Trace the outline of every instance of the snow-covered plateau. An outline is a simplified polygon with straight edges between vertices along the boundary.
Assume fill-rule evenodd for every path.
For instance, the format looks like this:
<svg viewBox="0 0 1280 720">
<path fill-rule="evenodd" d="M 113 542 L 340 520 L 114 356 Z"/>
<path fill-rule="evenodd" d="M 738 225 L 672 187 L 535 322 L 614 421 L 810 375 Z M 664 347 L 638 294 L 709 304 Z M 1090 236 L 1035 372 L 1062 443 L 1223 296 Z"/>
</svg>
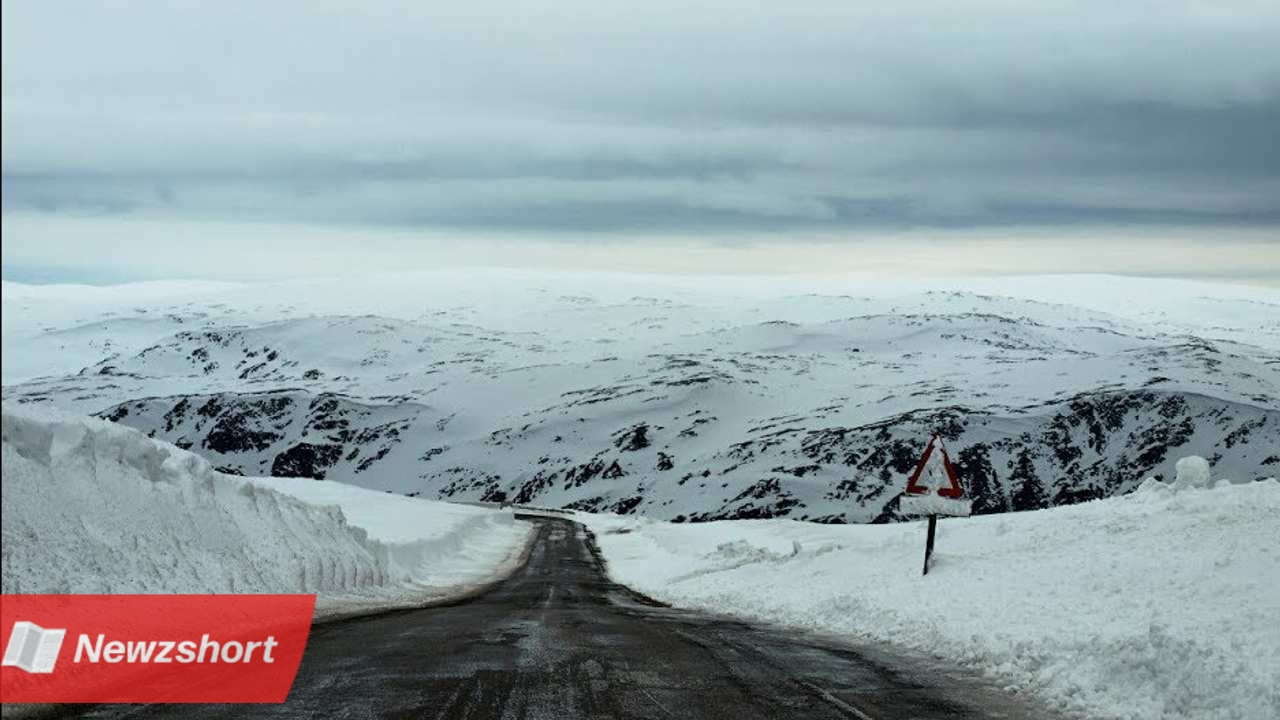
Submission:
<svg viewBox="0 0 1280 720">
<path fill-rule="evenodd" d="M 973 279 L 661 277 L 478 270 L 262 283 L 150 283 L 105 287 L 3 285 L 3 592 L 302 591 L 319 593 L 322 616 L 457 595 L 500 576 L 519 562 L 530 532 L 508 512 L 435 500 L 506 501 L 572 509 L 593 528 L 615 580 L 674 604 L 934 653 L 1051 700 L 1068 713 L 1090 718 L 1270 720 L 1280 715 L 1280 543 L 1280 376 L 1280 291 L 1183 281 L 1091 276 Z M 898 520 L 905 477 L 934 432 L 944 439 L 976 514 L 941 521 L 934 566 L 921 577 L 921 524 L 834 525 Z"/>
<path fill-rule="evenodd" d="M 230 476 L 215 472 L 203 458 L 119 425 L 42 408 L 3 404 L 3 482 L 1 486 L 3 553 L 0 581 L 4 593 L 304 592 L 317 594 L 317 620 L 373 610 L 418 605 L 458 597 L 504 576 L 518 565 L 531 528 L 507 512 L 416 499 L 327 482 Z"/>
<path fill-rule="evenodd" d="M 117 287 L 3 285 L 4 399 L 104 417 L 191 450 L 227 474 L 321 478 L 426 498 L 517 502 L 681 520 L 787 517 L 833 523 L 899 519 L 899 483 L 934 431 L 943 434 L 978 514 L 1061 505 L 1127 493 L 1146 477 L 1172 478 L 1175 460 L 1191 453 L 1208 458 L 1216 473 L 1244 481 L 1275 475 L 1280 466 L 1280 294 L 1275 289 L 1101 275 L 915 280 L 860 277 L 712 277 L 462 270 L 358 278 L 251 283 L 144 283 Z"/>
<path fill-rule="evenodd" d="M 680 524 L 611 515 L 576 514 L 595 531 L 612 578 L 667 603 L 864 641 L 883 642 L 931 653 L 980 670 L 1018 691 L 1036 693 L 1073 717 L 1137 720 L 1272 720 L 1280 714 L 1280 481 L 1270 480 L 1235 484 L 1223 480 L 1208 488 L 1150 480 L 1128 495 L 1046 510 L 941 520 L 931 572 L 920 574 L 925 533 L 921 523 L 833 526 L 772 520 Z"/>
</svg>

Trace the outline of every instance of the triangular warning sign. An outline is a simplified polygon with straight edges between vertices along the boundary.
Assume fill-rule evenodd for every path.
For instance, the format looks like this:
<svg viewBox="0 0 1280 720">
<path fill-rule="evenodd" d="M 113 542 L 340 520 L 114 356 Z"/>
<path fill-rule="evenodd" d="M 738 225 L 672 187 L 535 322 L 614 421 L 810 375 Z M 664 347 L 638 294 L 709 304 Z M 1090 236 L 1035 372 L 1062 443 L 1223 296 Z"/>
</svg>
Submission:
<svg viewBox="0 0 1280 720">
<path fill-rule="evenodd" d="M 943 446 L 941 438 L 935 434 L 925 449 L 907 484 L 906 491 L 907 495 L 937 495 L 943 497 L 958 499 L 963 496 L 963 491 L 951 462 Z"/>
</svg>

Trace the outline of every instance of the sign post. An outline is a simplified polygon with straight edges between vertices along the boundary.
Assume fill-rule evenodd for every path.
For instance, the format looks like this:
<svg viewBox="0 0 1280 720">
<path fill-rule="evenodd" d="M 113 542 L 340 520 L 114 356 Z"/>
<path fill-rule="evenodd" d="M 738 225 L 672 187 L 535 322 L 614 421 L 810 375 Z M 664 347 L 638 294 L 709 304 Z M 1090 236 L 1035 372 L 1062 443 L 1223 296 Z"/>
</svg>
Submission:
<svg viewBox="0 0 1280 720">
<path fill-rule="evenodd" d="M 899 502 L 899 509 L 906 515 L 927 516 L 928 520 L 923 574 L 927 576 L 931 556 L 934 548 L 938 516 L 967 516 L 971 514 L 971 502 L 963 497 L 963 490 L 939 435 L 935 433 L 928 444 L 908 481 L 906 489 Z"/>
<path fill-rule="evenodd" d="M 937 514 L 929 514 L 928 519 L 927 536 L 923 570 L 922 575 L 927 575 L 928 571 L 929 563 L 933 550 L 935 539 L 937 520 Z"/>
</svg>

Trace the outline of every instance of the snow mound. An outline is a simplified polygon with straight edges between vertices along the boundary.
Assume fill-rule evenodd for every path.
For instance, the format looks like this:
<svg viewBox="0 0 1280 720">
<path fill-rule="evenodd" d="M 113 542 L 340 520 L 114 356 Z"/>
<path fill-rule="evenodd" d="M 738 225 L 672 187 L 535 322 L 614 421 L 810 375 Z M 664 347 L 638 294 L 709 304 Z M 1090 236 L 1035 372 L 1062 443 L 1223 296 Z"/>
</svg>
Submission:
<svg viewBox="0 0 1280 720">
<path fill-rule="evenodd" d="M 941 520 L 931 574 L 919 575 L 925 534 L 921 522 L 882 526 L 827 526 L 779 520 L 678 524 L 579 514 L 595 530 L 613 579 L 671 604 L 927 651 L 983 671 L 1011 687 L 1037 693 L 1057 709 L 1089 717 L 1134 720 L 1272 720 L 1280 716 L 1280 547 L 1276 542 L 1280 484 L 1274 480 L 1203 487 L 1201 475 L 1190 488 L 1149 480 L 1140 491 L 1126 496 L 1041 511 Z"/>
<path fill-rule="evenodd" d="M 1204 488 L 1211 486 L 1211 474 L 1209 462 L 1201 456 L 1192 455 L 1179 459 L 1175 465 L 1175 485 L 1181 488 Z"/>
<path fill-rule="evenodd" d="M 243 478 L 217 473 L 203 458 L 114 423 L 6 403 L 3 407 L 3 559 L 0 582 L 4 593 L 58 593 L 297 592 L 318 594 L 317 615 L 323 617 L 376 608 L 426 602 L 483 582 L 514 566 L 529 528 L 508 513 L 422 501 L 317 481 L 280 478 Z M 351 525 L 343 510 L 364 506 L 369 529 Z M 376 511 L 385 511 L 387 519 L 379 522 Z"/>
</svg>

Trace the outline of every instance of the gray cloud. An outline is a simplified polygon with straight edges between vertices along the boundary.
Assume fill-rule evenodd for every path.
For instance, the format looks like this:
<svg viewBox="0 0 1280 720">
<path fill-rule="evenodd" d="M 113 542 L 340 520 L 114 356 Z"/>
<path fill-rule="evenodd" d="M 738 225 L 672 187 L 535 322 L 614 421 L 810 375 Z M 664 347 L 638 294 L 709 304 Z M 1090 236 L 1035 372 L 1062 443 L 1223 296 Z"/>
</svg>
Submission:
<svg viewBox="0 0 1280 720">
<path fill-rule="evenodd" d="M 6 3 L 3 7 L 3 203 L 6 211 L 64 214 L 133 214 L 420 227 L 605 233 L 1086 224 L 1280 225 L 1280 52 L 1280 8 L 1273 3 L 1062 2 L 852 3 L 632 3 L 575 0 L 532 5 L 409 3 Z"/>
</svg>

